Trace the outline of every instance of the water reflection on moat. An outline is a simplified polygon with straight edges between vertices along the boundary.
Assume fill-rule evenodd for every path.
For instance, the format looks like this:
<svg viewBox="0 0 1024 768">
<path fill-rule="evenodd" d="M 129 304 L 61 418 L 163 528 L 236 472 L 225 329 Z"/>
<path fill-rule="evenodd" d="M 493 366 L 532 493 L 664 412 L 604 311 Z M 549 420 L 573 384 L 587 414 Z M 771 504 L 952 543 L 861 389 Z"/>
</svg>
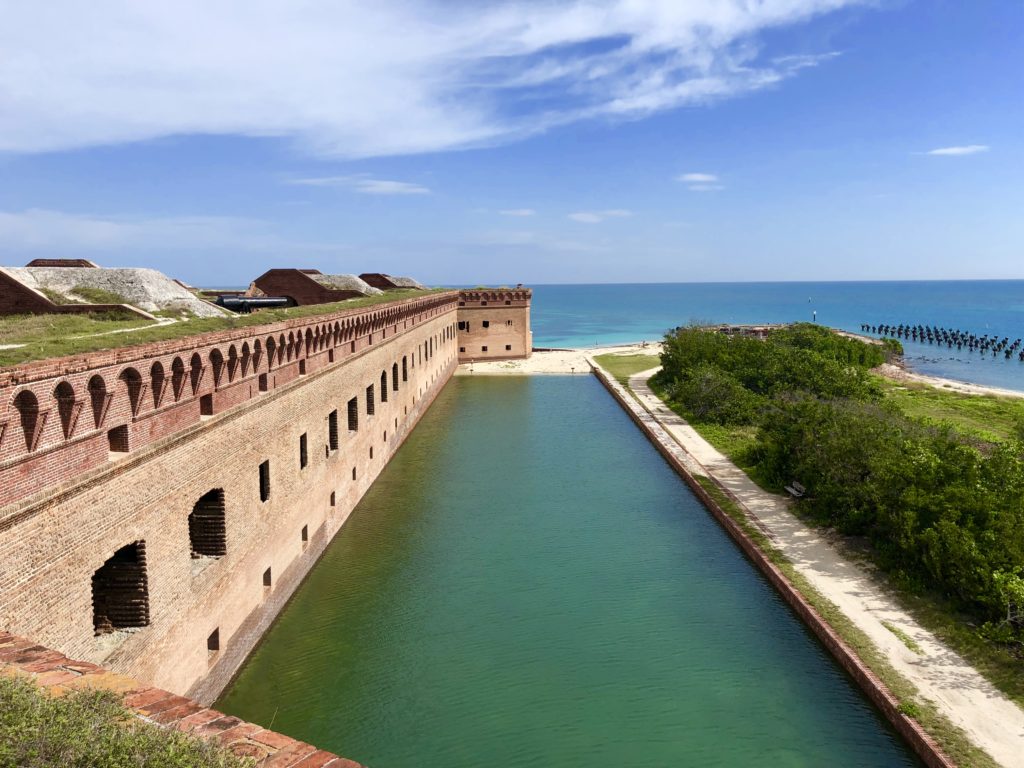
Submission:
<svg viewBox="0 0 1024 768">
<path fill-rule="evenodd" d="M 222 709 L 378 768 L 513 766 L 864 766 L 917 765 L 911 756 L 716 525 L 594 379 L 579 377 L 454 379 L 373 487 L 219 704 Z"/>
</svg>

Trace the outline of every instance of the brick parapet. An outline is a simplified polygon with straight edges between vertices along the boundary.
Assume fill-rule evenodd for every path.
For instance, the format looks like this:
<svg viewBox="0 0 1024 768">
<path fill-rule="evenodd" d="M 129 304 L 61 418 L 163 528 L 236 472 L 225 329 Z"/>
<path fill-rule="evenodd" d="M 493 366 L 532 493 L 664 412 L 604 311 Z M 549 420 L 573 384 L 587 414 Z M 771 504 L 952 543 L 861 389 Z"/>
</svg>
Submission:
<svg viewBox="0 0 1024 768">
<path fill-rule="evenodd" d="M 0 371 L 0 508 L 59 486 L 109 462 L 109 456 L 128 447 L 128 454 L 199 423 L 201 419 L 233 407 L 324 367 L 334 365 L 456 307 L 456 292 L 451 291 L 365 307 L 75 356 L 38 361 Z"/>
<path fill-rule="evenodd" d="M 122 697 L 125 705 L 142 719 L 157 727 L 172 728 L 208 740 L 215 740 L 236 756 L 253 758 L 260 768 L 290 768 L 294 766 L 321 766 L 325 768 L 361 768 L 360 764 L 279 733 L 225 714 L 194 701 L 159 688 L 149 687 L 129 677 L 112 673 L 100 666 L 88 662 L 72 660 L 60 653 L 21 637 L 0 630 L 0 674 L 21 674 L 29 677 L 36 685 L 55 696 L 72 689 L 90 688 L 112 690 Z"/>
</svg>

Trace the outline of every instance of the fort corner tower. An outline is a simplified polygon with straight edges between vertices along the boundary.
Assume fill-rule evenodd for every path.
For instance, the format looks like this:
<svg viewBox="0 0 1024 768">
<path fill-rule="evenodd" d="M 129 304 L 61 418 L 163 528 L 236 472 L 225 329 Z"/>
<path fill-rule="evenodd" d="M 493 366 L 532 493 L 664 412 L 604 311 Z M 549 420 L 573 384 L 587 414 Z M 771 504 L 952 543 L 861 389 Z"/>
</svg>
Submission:
<svg viewBox="0 0 1024 768">
<path fill-rule="evenodd" d="M 485 288 L 461 290 L 458 297 L 457 324 L 458 330 L 459 362 L 463 363 L 477 360 L 518 359 L 528 358 L 532 350 L 532 335 L 530 327 L 530 310 L 532 290 L 520 286 L 513 289 L 502 288 L 498 289 Z"/>
</svg>

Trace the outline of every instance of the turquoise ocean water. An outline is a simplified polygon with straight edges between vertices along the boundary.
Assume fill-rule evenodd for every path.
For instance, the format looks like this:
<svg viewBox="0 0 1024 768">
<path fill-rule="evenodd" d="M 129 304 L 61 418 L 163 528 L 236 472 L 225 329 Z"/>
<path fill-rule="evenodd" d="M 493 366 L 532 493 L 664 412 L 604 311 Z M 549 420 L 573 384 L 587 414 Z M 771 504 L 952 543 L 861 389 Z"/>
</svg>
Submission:
<svg viewBox="0 0 1024 768">
<path fill-rule="evenodd" d="M 816 320 L 830 326 L 859 332 L 861 323 L 935 325 L 1014 339 L 1024 336 L 1024 281 L 997 281 L 790 283 L 685 283 L 663 284 L 535 285 L 532 318 L 535 346 L 568 347 L 603 345 L 661 338 L 667 328 L 695 321 L 739 323 L 769 323 Z M 907 363 L 918 372 L 1024 391 L 1024 363 L 925 344 L 904 341 Z"/>
</svg>

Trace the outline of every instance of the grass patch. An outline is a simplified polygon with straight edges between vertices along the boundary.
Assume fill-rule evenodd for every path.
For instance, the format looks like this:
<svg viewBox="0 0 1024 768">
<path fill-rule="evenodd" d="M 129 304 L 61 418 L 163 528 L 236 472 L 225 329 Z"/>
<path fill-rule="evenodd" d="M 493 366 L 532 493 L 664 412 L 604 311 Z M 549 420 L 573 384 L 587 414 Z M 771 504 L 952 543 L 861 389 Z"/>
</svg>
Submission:
<svg viewBox="0 0 1024 768">
<path fill-rule="evenodd" d="M 604 354 L 593 357 L 598 363 L 623 386 L 628 388 L 628 380 L 631 375 L 653 368 L 660 364 L 659 356 L 655 354 Z"/>
<path fill-rule="evenodd" d="M 215 745 L 172 729 L 166 729 L 144 722 L 124 706 L 118 696 L 112 692 L 89 689 L 71 691 L 59 697 L 49 695 L 23 676 L 7 677 L 0 674 L 0 766 L 91 768 L 243 768 L 255 766 L 253 759 L 237 757 Z"/>
<path fill-rule="evenodd" d="M 426 291 L 409 289 L 327 304 L 261 310 L 252 314 L 210 318 L 194 318 L 168 325 L 156 326 L 141 319 L 129 320 L 114 314 L 12 316 L 0 318 L 0 344 L 26 344 L 19 348 L 0 350 L 0 366 L 8 366 L 41 359 L 113 349 L 157 341 L 176 339 L 216 331 L 258 326 L 291 319 L 312 317 L 346 309 L 359 308 L 427 295 L 444 290 Z M 126 328 L 138 329 L 130 333 L 97 335 Z"/>
<path fill-rule="evenodd" d="M 971 395 L 949 391 L 914 382 L 897 382 L 881 377 L 876 378 L 887 399 L 895 403 L 906 415 L 935 424 L 948 424 L 961 433 L 990 442 L 1003 442 L 1011 439 L 1024 437 L 1024 399 L 977 395 Z"/>
<path fill-rule="evenodd" d="M 881 624 L 901 641 L 908 649 L 917 654 L 921 654 L 921 648 L 913 639 L 902 630 L 889 622 L 881 620 Z"/>
<path fill-rule="evenodd" d="M 781 570 L 797 590 L 856 653 L 861 660 L 881 679 L 900 703 L 899 708 L 902 713 L 917 720 L 957 764 L 979 768 L 999 768 L 999 764 L 985 752 L 972 744 L 963 731 L 939 712 L 931 702 L 921 699 L 915 686 L 895 670 L 874 644 L 834 603 L 819 592 L 767 538 L 761 531 L 751 524 L 743 510 L 712 480 L 705 476 L 695 476 L 701 486 L 758 547 L 773 564 Z"/>
<path fill-rule="evenodd" d="M 115 292 L 101 288 L 85 286 L 80 286 L 75 288 L 72 292 L 75 296 L 79 297 L 87 303 L 100 304 L 130 304 L 131 302 L 121 295 Z"/>
</svg>

